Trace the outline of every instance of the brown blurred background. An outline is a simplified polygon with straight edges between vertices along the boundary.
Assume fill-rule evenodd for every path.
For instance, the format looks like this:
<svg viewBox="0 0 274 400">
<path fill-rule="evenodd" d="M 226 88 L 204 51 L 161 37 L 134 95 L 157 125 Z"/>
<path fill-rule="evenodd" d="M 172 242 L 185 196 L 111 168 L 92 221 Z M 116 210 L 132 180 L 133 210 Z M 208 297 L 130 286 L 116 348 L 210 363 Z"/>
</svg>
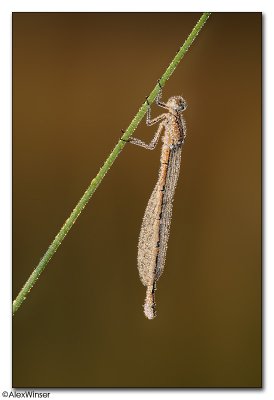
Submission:
<svg viewBox="0 0 274 400">
<path fill-rule="evenodd" d="M 175 197 L 173 218 L 165 271 L 159 282 L 156 295 L 158 314 L 154 321 L 145 320 L 142 308 L 145 290 L 139 280 L 136 262 L 138 235 L 145 207 L 156 180 L 159 164 L 160 146 L 152 153 L 136 146 L 127 145 L 22 306 L 13 319 L 13 387 L 260 387 L 261 383 L 261 13 L 214 13 L 164 89 L 163 98 L 182 93 L 189 106 L 184 114 L 188 129 L 188 136 L 183 150 L 182 167 Z M 125 129 L 199 18 L 199 13 L 13 13 L 13 298 L 16 295 L 121 135 L 120 128 Z M 156 130 L 141 123 L 134 135 L 148 142 Z M 153 116 L 163 112 L 154 105 L 152 111 Z"/>
</svg>

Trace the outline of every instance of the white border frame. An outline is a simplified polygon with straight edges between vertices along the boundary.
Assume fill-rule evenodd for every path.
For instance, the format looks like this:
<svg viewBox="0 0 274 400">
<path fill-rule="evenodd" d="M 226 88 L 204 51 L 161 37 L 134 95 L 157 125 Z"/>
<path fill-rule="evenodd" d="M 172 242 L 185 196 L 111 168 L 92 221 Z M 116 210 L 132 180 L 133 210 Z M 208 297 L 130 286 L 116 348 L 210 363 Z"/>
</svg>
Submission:
<svg viewBox="0 0 274 400">
<path fill-rule="evenodd" d="M 273 121 L 274 107 L 273 95 L 274 91 L 274 59 L 273 55 L 274 47 L 274 2 L 270 0 L 223 0 L 210 0 L 206 1 L 198 0 L 191 2 L 170 0 L 166 2 L 159 0 L 154 3 L 140 0 L 134 4 L 120 0 L 112 1 L 102 0 L 96 3 L 86 0 L 65 1 L 57 0 L 37 1 L 3 0 L 0 6 L 0 60 L 0 119 L 1 123 L 0 138 L 0 180 L 1 184 L 0 209 L 0 258 L 0 296 L 1 300 L 0 315 L 1 328 L 0 353 L 0 395 L 4 391 L 10 392 L 11 388 L 11 241 L 11 103 L 11 53 L 11 30 L 11 12 L 68 12 L 123 11 L 134 12 L 138 11 L 189 12 L 214 11 L 219 12 L 263 12 L 263 33 L 264 65 L 263 76 L 264 86 L 263 101 L 264 105 L 263 120 L 264 152 L 263 150 L 264 196 L 263 267 L 264 310 L 263 365 L 263 389 L 219 389 L 135 390 L 92 390 L 55 390 L 45 389 L 45 392 L 51 392 L 50 398 L 66 399 L 91 396 L 96 399 L 109 396 L 116 398 L 142 396 L 143 399 L 175 397 L 182 396 L 186 399 L 214 398 L 223 399 L 233 395 L 233 400 L 258 397 L 266 399 L 274 399 L 274 291 L 272 287 L 274 283 L 274 237 L 273 224 L 274 214 L 273 210 L 274 198 L 273 182 L 274 178 L 274 125 Z"/>
</svg>

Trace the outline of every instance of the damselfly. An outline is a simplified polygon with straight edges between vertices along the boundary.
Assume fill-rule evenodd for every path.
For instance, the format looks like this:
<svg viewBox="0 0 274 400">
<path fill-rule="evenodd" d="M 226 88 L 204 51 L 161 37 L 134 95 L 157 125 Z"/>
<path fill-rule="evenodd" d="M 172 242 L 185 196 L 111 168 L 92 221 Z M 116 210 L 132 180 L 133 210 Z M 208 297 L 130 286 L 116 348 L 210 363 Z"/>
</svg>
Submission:
<svg viewBox="0 0 274 400">
<path fill-rule="evenodd" d="M 147 318 L 152 319 L 156 316 L 156 308 L 155 297 L 156 283 L 163 272 L 164 268 L 169 235 L 172 213 L 172 206 L 175 190 L 179 175 L 181 159 L 181 151 L 186 135 L 186 128 L 182 113 L 186 108 L 186 101 L 180 96 L 176 96 L 172 97 L 165 103 L 161 101 L 162 92 L 161 89 L 156 99 L 157 105 L 169 111 L 151 120 L 151 111 L 149 103 L 146 122 L 148 126 L 160 122 L 158 129 L 151 142 L 147 144 L 140 140 L 135 138 L 130 138 L 129 142 L 151 150 L 155 149 L 163 128 L 164 132 L 162 138 L 163 144 L 161 154 L 158 180 L 149 200 L 144 215 L 139 237 L 138 250 L 138 268 L 141 281 L 147 287 L 144 308 L 144 312 Z"/>
</svg>

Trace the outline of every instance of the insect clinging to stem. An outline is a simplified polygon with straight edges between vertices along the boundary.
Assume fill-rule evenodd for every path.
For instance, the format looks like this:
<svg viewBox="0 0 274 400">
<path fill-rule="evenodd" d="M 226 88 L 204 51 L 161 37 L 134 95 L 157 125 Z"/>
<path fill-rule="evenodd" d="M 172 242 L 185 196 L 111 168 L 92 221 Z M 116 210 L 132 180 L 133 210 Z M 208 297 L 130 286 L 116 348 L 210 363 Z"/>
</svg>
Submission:
<svg viewBox="0 0 274 400">
<path fill-rule="evenodd" d="M 172 207 L 176 185 L 178 180 L 180 169 L 182 148 L 186 135 L 186 126 L 181 113 L 186 109 L 187 105 L 183 97 L 179 96 L 170 97 L 166 103 L 161 101 L 162 95 L 162 88 L 158 80 L 160 88 L 159 92 L 156 98 L 156 104 L 168 111 L 151 120 L 151 112 L 150 105 L 147 100 L 148 107 L 147 112 L 146 124 L 150 126 L 159 122 L 158 128 L 151 142 L 147 144 L 136 138 L 130 138 L 128 141 L 133 144 L 152 150 L 156 147 L 160 136 L 163 130 L 162 141 L 163 143 L 161 152 L 159 173 L 157 182 L 151 195 L 146 208 L 141 227 L 138 245 L 138 258 L 137 256 L 139 274 L 141 281 L 146 288 L 146 294 L 144 306 L 144 310 L 145 316 L 149 319 L 153 319 L 156 315 L 156 308 L 155 297 L 156 283 L 162 274 L 164 269 L 168 241 L 172 214 Z"/>
</svg>

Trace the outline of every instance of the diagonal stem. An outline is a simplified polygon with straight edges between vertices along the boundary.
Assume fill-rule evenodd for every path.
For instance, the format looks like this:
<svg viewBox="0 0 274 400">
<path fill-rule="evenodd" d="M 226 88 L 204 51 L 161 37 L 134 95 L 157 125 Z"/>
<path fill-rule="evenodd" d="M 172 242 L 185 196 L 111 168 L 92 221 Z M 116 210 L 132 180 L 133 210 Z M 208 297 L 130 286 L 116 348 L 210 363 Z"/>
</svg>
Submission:
<svg viewBox="0 0 274 400">
<path fill-rule="evenodd" d="M 126 143 L 145 115 L 148 107 L 147 102 L 144 102 L 135 116 L 129 126 L 123 134 L 122 138 L 118 142 L 96 176 L 91 182 L 89 186 L 56 236 L 52 242 L 44 255 L 28 279 L 16 298 L 13 303 L 13 314 L 17 311 L 29 292 L 36 282 L 50 260 L 81 213 L 115 160 Z M 148 102 L 151 104 L 155 99 L 161 87 L 163 87 L 171 76 L 181 60 L 184 56 L 204 25 L 211 13 L 209 12 L 204 12 L 201 17 L 184 43 L 165 71 L 161 78 L 153 89 L 148 97 Z"/>
</svg>

